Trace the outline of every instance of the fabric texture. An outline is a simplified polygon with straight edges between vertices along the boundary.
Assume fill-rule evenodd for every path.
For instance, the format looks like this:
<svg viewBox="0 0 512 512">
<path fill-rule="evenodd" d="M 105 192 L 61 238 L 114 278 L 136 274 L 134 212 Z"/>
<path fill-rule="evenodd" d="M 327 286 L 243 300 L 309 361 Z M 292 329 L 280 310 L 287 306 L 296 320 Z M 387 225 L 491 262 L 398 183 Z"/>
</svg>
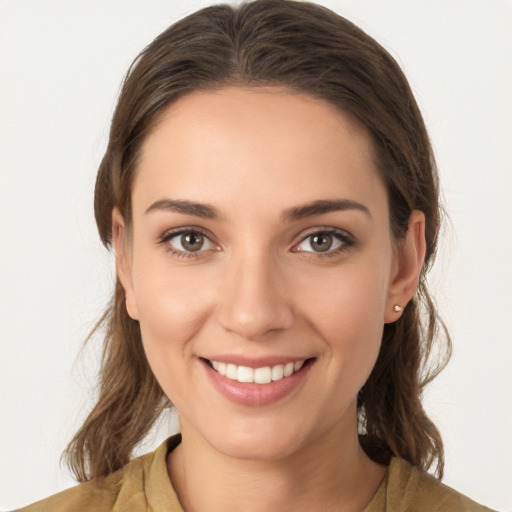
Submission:
<svg viewBox="0 0 512 512">
<path fill-rule="evenodd" d="M 135 459 L 118 471 L 102 479 L 83 483 L 21 509 L 17 512 L 184 512 L 173 488 L 167 472 L 166 458 L 168 453 L 180 443 L 181 436 L 177 435 L 168 439 L 155 451 Z M 362 512 L 483 512 L 492 510 L 475 502 L 440 482 L 430 475 L 417 469 L 402 459 L 392 458 L 386 476 L 372 499 Z"/>
</svg>

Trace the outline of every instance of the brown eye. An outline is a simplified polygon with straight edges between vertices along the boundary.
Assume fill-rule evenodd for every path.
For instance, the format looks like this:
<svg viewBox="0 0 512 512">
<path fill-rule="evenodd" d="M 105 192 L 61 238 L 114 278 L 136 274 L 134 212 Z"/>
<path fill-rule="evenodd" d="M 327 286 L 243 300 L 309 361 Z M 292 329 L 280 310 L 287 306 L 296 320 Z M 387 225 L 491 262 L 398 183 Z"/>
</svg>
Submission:
<svg viewBox="0 0 512 512">
<path fill-rule="evenodd" d="M 328 234 L 316 234 L 311 237 L 310 244 L 311 248 L 316 252 L 326 252 L 332 247 L 333 243 L 333 237 Z"/>
<path fill-rule="evenodd" d="M 198 231 L 192 230 L 186 230 L 188 231 L 183 231 L 173 234 L 169 234 L 162 238 L 162 242 L 170 247 L 176 254 L 181 253 L 189 253 L 187 254 L 203 252 L 214 249 L 215 247 L 214 243 L 204 234 Z"/>
<path fill-rule="evenodd" d="M 198 251 L 202 248 L 204 244 L 205 238 L 202 234 L 198 233 L 190 232 L 192 233 L 186 233 L 181 235 L 181 244 L 184 250 L 187 251 L 194 252 Z"/>
<path fill-rule="evenodd" d="M 294 248 L 294 252 L 305 252 L 328 255 L 335 254 L 353 245 L 352 239 L 344 232 L 338 230 L 334 231 L 317 231 L 303 238 L 301 242 Z"/>
</svg>

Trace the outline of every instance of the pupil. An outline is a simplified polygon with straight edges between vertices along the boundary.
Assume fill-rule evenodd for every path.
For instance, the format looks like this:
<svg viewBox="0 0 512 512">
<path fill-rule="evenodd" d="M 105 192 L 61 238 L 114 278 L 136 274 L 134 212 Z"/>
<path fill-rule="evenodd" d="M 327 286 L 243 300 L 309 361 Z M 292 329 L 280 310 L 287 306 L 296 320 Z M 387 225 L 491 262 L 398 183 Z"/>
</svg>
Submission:
<svg viewBox="0 0 512 512">
<path fill-rule="evenodd" d="M 204 240 L 203 236 L 199 234 L 193 233 L 190 233 L 182 235 L 182 245 L 186 250 L 193 251 L 198 251 L 203 246 Z"/>
<path fill-rule="evenodd" d="M 324 252 L 330 249 L 332 245 L 332 236 L 324 234 L 320 235 L 315 235 L 312 240 L 311 244 L 314 250 L 318 252 Z"/>
</svg>

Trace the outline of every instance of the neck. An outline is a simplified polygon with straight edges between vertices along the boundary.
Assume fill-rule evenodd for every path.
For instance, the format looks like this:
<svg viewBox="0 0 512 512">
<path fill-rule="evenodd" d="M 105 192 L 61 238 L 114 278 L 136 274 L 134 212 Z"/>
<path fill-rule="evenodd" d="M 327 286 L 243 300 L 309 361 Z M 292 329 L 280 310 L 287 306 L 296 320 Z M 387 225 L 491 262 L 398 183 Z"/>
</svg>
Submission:
<svg viewBox="0 0 512 512">
<path fill-rule="evenodd" d="M 309 443 L 291 455 L 279 460 L 246 460 L 230 457 L 218 452 L 194 431 L 182 428 L 183 442 L 168 456 L 168 470 L 176 492 L 186 512 L 226 512 L 243 510 L 249 512 L 293 510 L 297 512 L 314 510 L 351 512 L 360 511 L 371 500 L 384 476 L 386 470 L 369 459 L 360 447 L 357 436 L 357 427 L 355 422 L 349 436 L 336 427 L 321 437 Z"/>
</svg>

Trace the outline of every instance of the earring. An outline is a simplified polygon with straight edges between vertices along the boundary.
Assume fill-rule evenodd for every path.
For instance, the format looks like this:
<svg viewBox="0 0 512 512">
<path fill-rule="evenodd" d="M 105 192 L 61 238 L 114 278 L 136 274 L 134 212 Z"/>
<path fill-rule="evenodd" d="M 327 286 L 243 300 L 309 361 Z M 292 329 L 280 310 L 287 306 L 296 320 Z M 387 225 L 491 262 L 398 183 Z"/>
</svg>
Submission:
<svg viewBox="0 0 512 512">
<path fill-rule="evenodd" d="M 400 305 L 396 304 L 395 304 L 393 309 L 394 309 L 395 312 L 401 312 L 403 308 Z"/>
</svg>

